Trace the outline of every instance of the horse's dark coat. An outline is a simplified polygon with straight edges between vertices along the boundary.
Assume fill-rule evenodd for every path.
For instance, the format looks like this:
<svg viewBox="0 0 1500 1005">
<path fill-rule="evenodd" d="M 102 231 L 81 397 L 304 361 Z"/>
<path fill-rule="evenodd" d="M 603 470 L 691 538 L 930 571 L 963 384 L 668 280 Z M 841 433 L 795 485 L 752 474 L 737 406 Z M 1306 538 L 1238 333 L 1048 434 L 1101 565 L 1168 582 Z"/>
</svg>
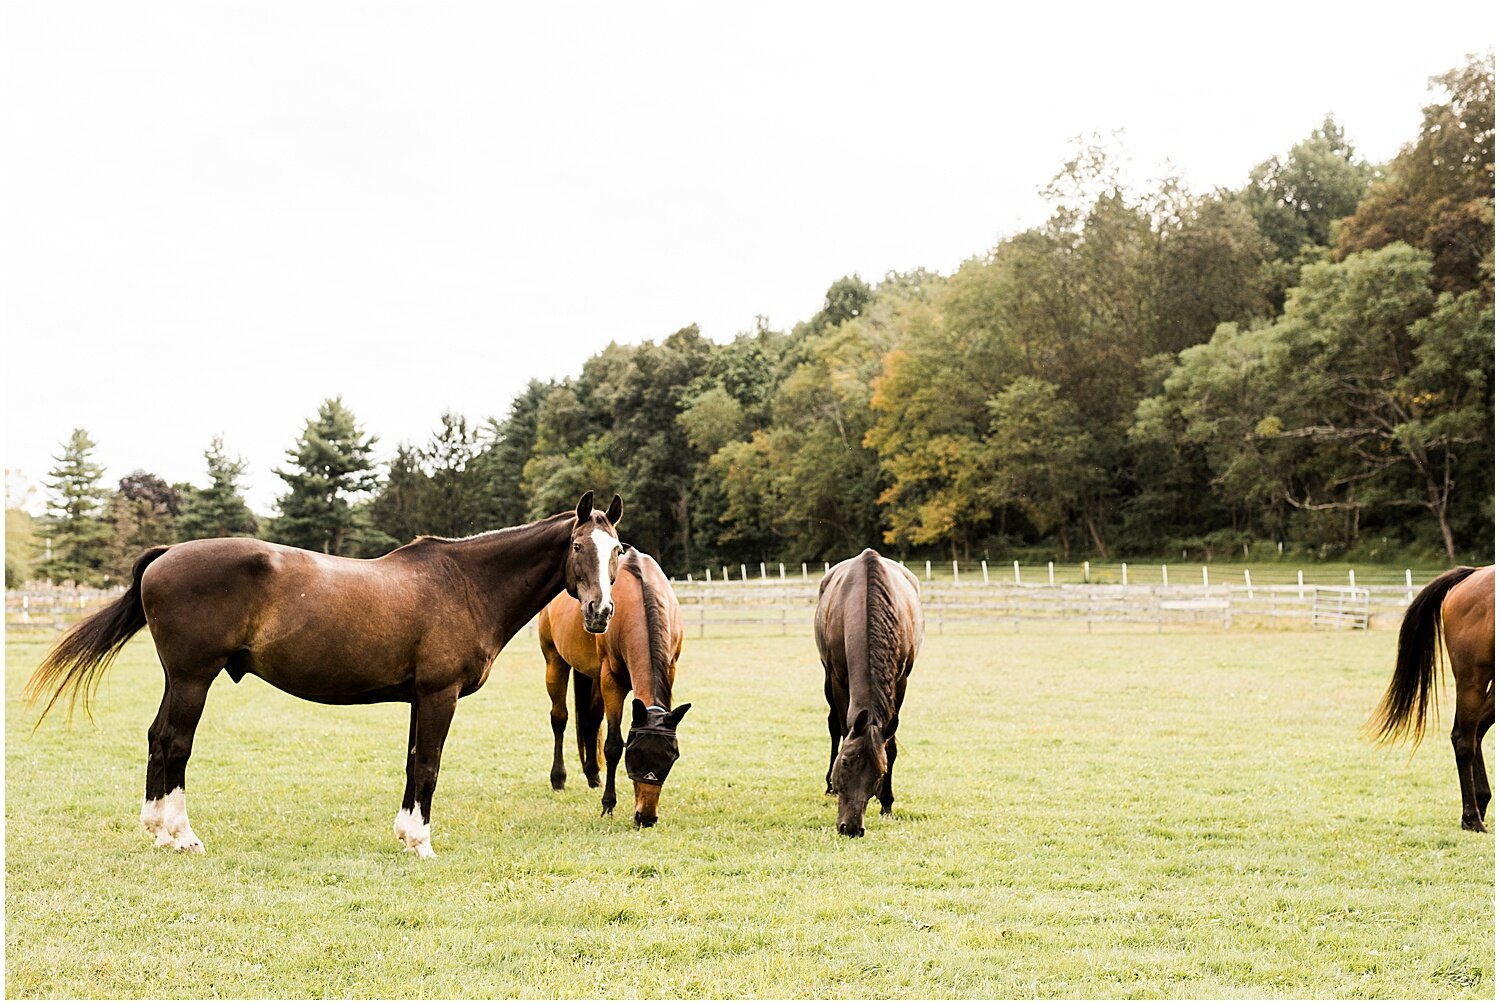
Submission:
<svg viewBox="0 0 1500 1005">
<path fill-rule="evenodd" d="M 215 677 L 225 669 L 236 682 L 251 673 L 289 694 L 332 705 L 403 700 L 411 705 L 404 812 L 419 814 L 425 832 L 442 749 L 457 700 L 483 686 L 497 652 L 563 589 L 582 606 L 597 607 L 602 589 L 592 533 L 601 530 L 612 536 L 621 508 L 617 495 L 608 514 L 593 510 L 590 491 L 575 509 L 528 525 L 457 540 L 423 537 L 376 560 L 355 560 L 243 538 L 209 539 L 149 550 L 137 562 L 131 589 L 119 600 L 74 627 L 45 658 L 26 686 L 31 700 L 49 694 L 48 711 L 64 692 L 87 705 L 101 673 L 129 636 L 148 624 L 166 675 L 165 695 L 148 735 L 150 751 L 145 792 L 148 805 L 185 786 L 185 769 L 207 692 Z"/>
<path fill-rule="evenodd" d="M 891 775 L 897 752 L 895 737 L 907 680 L 922 643 L 923 623 L 917 578 L 904 568 L 869 549 L 833 567 L 821 582 L 814 622 L 815 638 L 825 671 L 825 696 L 829 704 L 830 764 L 826 779 L 828 791 L 839 795 L 838 830 L 851 836 L 862 836 L 865 804 L 878 790 L 883 814 L 890 814 L 893 797 Z"/>
</svg>

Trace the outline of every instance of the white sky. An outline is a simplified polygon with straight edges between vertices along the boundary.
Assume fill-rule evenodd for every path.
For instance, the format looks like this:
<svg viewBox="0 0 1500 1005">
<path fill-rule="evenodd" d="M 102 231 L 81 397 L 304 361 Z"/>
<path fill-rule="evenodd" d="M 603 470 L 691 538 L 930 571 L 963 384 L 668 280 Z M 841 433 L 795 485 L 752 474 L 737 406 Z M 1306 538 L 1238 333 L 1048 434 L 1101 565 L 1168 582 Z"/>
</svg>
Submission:
<svg viewBox="0 0 1500 1005">
<path fill-rule="evenodd" d="M 501 417 L 527 379 L 568 376 L 607 342 L 658 339 L 693 321 L 718 342 L 752 327 L 756 313 L 785 328 L 816 311 L 831 280 L 923 266 L 944 271 L 1046 215 L 1037 193 L 1082 134 L 1120 130 L 1143 173 L 1170 159 L 1196 190 L 1241 185 L 1253 164 L 1286 150 L 1333 112 L 1366 158 L 1385 161 L 1416 133 L 1429 77 L 1494 44 L 1487 4 L 1302 3 L 1245 4 L 811 5 L 197 6 L 84 8 L 7 4 L 0 67 L 3 89 L 3 294 L 5 465 L 38 486 L 73 427 L 89 429 L 110 483 L 139 467 L 173 481 L 204 482 L 203 450 L 216 432 L 249 461 L 248 500 L 267 514 L 284 485 L 272 473 L 322 399 L 341 393 L 386 457 L 400 441 L 425 441 L 444 409 Z"/>
</svg>

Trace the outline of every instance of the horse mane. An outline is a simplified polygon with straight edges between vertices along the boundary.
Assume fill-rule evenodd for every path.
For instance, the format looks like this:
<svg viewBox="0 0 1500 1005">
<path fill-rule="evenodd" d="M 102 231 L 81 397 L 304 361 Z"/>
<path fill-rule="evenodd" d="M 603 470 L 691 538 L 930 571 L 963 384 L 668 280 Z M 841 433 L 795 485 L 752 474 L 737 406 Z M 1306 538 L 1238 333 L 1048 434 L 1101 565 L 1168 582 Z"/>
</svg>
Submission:
<svg viewBox="0 0 1500 1005">
<path fill-rule="evenodd" d="M 883 728 L 895 714 L 894 693 L 897 674 L 899 670 L 900 628 L 898 621 L 898 606 L 894 597 L 879 554 L 870 548 L 859 556 L 864 578 L 864 594 L 866 641 L 866 670 L 868 674 L 872 704 L 871 715 L 878 720 L 875 724 Z"/>
<path fill-rule="evenodd" d="M 640 584 L 648 642 L 653 695 L 658 704 L 670 711 L 671 705 L 671 683 L 668 671 L 671 660 L 668 632 L 658 598 L 647 577 L 640 561 L 642 554 L 631 545 L 620 567 L 632 573 Z"/>
<path fill-rule="evenodd" d="M 557 514 L 521 525 L 485 531 L 462 537 L 449 537 L 426 534 L 419 534 L 406 544 L 399 547 L 393 551 L 400 551 L 424 545 L 436 545 L 461 544 L 486 540 L 502 536 L 517 535 L 537 529 L 543 525 L 554 523 L 565 517 L 572 519 L 575 515 L 570 512 Z"/>
</svg>

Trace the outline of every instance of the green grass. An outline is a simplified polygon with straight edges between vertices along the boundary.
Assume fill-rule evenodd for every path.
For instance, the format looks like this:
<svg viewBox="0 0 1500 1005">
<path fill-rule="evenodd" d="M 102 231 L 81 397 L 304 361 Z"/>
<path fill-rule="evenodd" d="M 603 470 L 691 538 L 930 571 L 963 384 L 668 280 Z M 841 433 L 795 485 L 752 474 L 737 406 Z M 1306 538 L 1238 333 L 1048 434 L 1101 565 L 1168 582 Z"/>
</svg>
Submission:
<svg viewBox="0 0 1500 1005">
<path fill-rule="evenodd" d="M 869 817 L 864 840 L 840 839 L 823 785 L 827 748 L 820 672 L 810 639 L 688 640 L 675 698 L 693 703 L 656 829 L 631 828 L 625 779 L 620 819 L 603 819 L 571 759 L 568 791 L 549 790 L 550 738 L 540 659 L 523 636 L 502 657 L 485 690 L 460 703 L 437 795 L 432 863 L 404 855 L 389 830 L 401 790 L 405 707 L 331 708 L 302 703 L 252 680 L 215 685 L 190 766 L 189 809 L 209 854 L 193 858 L 155 850 L 137 824 L 146 730 L 160 695 L 160 673 L 146 639 L 131 643 L 102 690 L 97 727 L 49 720 L 35 735 L 16 695 L 43 647 L 14 641 L 7 649 L 6 992 L 10 997 L 1080 997 L 1115 996 L 1494 997 L 1494 846 L 1491 836 L 1463 833 L 1447 735 L 1432 736 L 1414 755 L 1361 742 L 1356 731 L 1382 692 L 1395 644 L 1389 634 L 968 635 L 929 638 L 903 709 L 894 818 Z"/>
</svg>

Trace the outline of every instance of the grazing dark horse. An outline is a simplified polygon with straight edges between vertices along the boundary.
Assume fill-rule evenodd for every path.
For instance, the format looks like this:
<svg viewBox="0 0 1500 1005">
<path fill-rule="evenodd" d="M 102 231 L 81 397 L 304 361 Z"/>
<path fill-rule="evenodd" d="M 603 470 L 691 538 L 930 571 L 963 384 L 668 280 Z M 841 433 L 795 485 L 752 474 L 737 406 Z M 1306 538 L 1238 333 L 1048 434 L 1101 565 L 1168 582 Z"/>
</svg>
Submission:
<svg viewBox="0 0 1500 1005">
<path fill-rule="evenodd" d="M 684 636 L 678 603 L 665 575 L 653 558 L 632 548 L 617 554 L 618 575 L 613 586 L 614 613 L 605 632 L 592 634 L 579 615 L 578 605 L 559 595 L 539 616 L 538 639 L 546 662 L 546 684 L 552 701 L 551 722 L 554 735 L 553 789 L 564 788 L 563 735 L 568 718 L 566 696 L 570 670 L 574 677 L 579 721 L 576 726 L 580 756 L 591 787 L 598 784 L 598 741 L 601 719 L 608 725 L 604 749 L 607 770 L 601 815 L 611 815 L 616 805 L 615 774 L 622 751 L 634 789 L 636 826 L 649 827 L 657 821 L 661 788 L 679 753 L 675 729 L 692 705 L 671 706 L 671 693 Z M 623 741 L 620 729 L 625 695 L 634 691 L 630 740 Z"/>
<path fill-rule="evenodd" d="M 1418 593 L 1409 606 L 1399 631 L 1397 662 L 1389 688 L 1367 727 L 1376 738 L 1385 741 L 1411 738 L 1416 745 L 1423 737 L 1429 705 L 1435 705 L 1434 677 L 1440 672 L 1440 648 L 1445 642 L 1456 687 L 1456 706 L 1452 737 L 1462 798 L 1462 828 L 1484 833 L 1484 818 L 1491 794 L 1480 745 L 1495 718 L 1494 617 L 1494 566 L 1482 568 L 1458 567 L 1439 576 Z"/>
<path fill-rule="evenodd" d="M 403 701 L 411 704 L 405 794 L 393 828 L 408 850 L 433 858 L 430 835 L 431 806 L 444 742 L 458 700 L 483 686 L 497 652 L 563 589 L 592 631 L 604 631 L 609 621 L 608 577 L 622 504 L 616 495 L 607 512 L 595 511 L 590 491 L 569 511 L 531 524 L 455 540 L 424 536 L 376 560 L 351 560 L 241 537 L 202 540 L 148 550 L 136 561 L 131 588 L 119 599 L 69 630 L 46 657 L 25 686 L 28 701 L 50 694 L 43 717 L 65 692 L 87 705 L 103 671 L 129 638 L 148 625 L 166 675 L 165 695 L 148 735 L 149 756 L 141 821 L 159 845 L 198 853 L 205 849 L 189 825 L 185 800 L 185 771 L 209 686 L 224 669 L 236 684 L 249 673 L 292 695 L 330 705 Z"/>
<path fill-rule="evenodd" d="M 882 816 L 892 813 L 891 773 L 897 755 L 896 730 L 908 679 L 922 642 L 924 627 L 917 578 L 902 566 L 869 549 L 833 567 L 822 579 L 814 622 L 815 638 L 824 669 L 831 751 L 826 791 L 839 795 L 837 830 L 850 837 L 863 836 L 865 806 L 878 789 Z"/>
</svg>

